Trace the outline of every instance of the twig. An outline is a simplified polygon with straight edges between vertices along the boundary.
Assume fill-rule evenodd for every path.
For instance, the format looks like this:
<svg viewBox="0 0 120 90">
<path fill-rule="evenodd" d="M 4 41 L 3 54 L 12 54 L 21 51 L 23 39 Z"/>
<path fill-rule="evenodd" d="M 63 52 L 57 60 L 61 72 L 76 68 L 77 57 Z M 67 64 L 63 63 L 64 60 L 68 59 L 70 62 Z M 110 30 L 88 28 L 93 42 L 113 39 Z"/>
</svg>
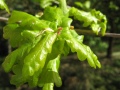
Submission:
<svg viewBox="0 0 120 90">
<path fill-rule="evenodd" d="M 105 33 L 106 38 L 107 37 L 120 38 L 120 34 L 114 33 Z"/>
<path fill-rule="evenodd" d="M 93 30 L 87 30 L 75 29 L 76 30 L 78 34 L 89 35 L 98 36 L 103 37 L 102 34 L 98 33 L 98 35 L 97 35 L 93 32 L 91 31 Z M 103 36 L 107 37 L 120 38 L 120 34 L 116 33 L 105 33 L 105 35 Z M 8 18 L 2 17 L 0 17 L 0 21 L 8 21 Z"/>
<path fill-rule="evenodd" d="M 8 21 L 8 18 L 2 17 L 0 17 L 0 21 Z"/>
<path fill-rule="evenodd" d="M 93 30 L 87 30 L 75 29 L 76 30 L 78 34 L 89 35 L 98 36 L 103 37 L 101 33 L 97 33 L 99 34 L 97 35 L 93 32 L 91 31 Z M 120 38 L 120 34 L 116 33 L 105 33 L 104 37 L 111 37 L 116 38 Z"/>
</svg>

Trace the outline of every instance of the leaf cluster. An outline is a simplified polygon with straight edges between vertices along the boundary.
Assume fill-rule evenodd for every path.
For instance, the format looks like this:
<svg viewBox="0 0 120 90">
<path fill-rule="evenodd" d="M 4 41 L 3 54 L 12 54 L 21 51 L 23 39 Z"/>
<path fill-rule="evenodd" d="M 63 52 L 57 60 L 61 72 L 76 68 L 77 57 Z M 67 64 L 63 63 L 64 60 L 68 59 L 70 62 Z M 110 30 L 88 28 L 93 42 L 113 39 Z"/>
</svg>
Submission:
<svg viewBox="0 0 120 90">
<path fill-rule="evenodd" d="M 11 84 L 18 86 L 23 85 L 21 84 L 27 83 L 32 87 L 37 87 L 35 86 L 43 87 L 43 90 L 53 90 L 54 82 L 56 86 L 60 87 L 62 84 L 62 82 L 58 72 L 60 63 L 60 59 L 61 55 L 68 55 L 69 51 L 76 52 L 79 59 L 81 61 L 87 60 L 90 66 L 95 68 L 98 67 L 100 68 L 101 66 L 98 60 L 96 55 L 91 51 L 90 47 L 83 44 L 84 35 L 78 35 L 75 30 L 73 26 L 71 26 L 72 20 L 71 16 L 75 17 L 78 20 L 84 22 L 84 27 L 90 26 L 96 34 L 100 31 L 101 31 L 104 36 L 106 21 L 106 20 L 105 16 L 99 12 L 97 12 L 94 10 L 91 12 L 87 12 L 81 11 L 75 8 L 65 9 L 67 7 L 61 5 L 61 7 L 50 7 L 50 6 L 45 8 L 42 16 L 40 17 L 39 18 L 24 12 L 18 11 L 13 11 L 8 21 L 8 25 L 5 26 L 3 32 L 4 32 L 3 36 L 4 38 L 9 40 L 12 47 L 16 47 L 16 50 L 15 50 L 8 55 L 2 65 L 5 71 L 8 72 L 12 71 L 14 75 L 12 76 L 11 80 Z M 105 22 L 101 22 L 102 18 Z M 65 10 L 69 11 L 67 12 L 63 11 Z"/>
</svg>

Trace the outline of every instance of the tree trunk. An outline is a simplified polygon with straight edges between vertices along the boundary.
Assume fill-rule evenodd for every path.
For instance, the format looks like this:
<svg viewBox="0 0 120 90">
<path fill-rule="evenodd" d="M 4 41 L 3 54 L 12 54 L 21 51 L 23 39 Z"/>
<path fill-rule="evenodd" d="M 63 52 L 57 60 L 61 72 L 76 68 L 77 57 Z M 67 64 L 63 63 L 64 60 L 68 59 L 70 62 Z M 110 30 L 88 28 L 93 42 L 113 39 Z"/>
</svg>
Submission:
<svg viewBox="0 0 120 90">
<path fill-rule="evenodd" d="M 107 58 L 112 58 L 112 52 L 113 42 L 113 38 L 111 36 L 108 40 L 108 45 L 109 45 L 107 49 Z"/>
</svg>

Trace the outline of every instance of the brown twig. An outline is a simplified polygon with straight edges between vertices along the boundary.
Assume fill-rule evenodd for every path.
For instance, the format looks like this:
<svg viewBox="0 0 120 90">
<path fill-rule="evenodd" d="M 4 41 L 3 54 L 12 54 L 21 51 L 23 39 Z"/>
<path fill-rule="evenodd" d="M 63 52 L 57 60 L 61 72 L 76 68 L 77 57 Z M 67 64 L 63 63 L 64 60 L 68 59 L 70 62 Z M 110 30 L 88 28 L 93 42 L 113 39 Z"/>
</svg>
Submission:
<svg viewBox="0 0 120 90">
<path fill-rule="evenodd" d="M 8 18 L 2 17 L 0 17 L 0 21 L 8 21 Z"/>
<path fill-rule="evenodd" d="M 75 29 L 76 30 L 78 34 L 89 35 L 98 36 L 103 37 L 102 34 L 98 33 L 98 35 L 97 35 L 93 32 L 91 31 L 93 30 L 87 30 Z M 105 33 L 105 35 L 103 36 L 107 37 L 120 38 L 120 34 L 116 33 Z M 0 21 L 8 21 L 8 18 L 2 17 L 0 17 Z"/>
<path fill-rule="evenodd" d="M 104 36 L 100 33 L 97 34 L 99 35 L 97 35 L 93 32 L 91 31 L 93 30 L 87 30 L 75 29 L 76 30 L 78 34 L 88 35 L 98 36 L 102 37 Z M 111 37 L 116 38 L 120 38 L 120 34 L 116 33 L 105 33 L 104 37 Z"/>
</svg>

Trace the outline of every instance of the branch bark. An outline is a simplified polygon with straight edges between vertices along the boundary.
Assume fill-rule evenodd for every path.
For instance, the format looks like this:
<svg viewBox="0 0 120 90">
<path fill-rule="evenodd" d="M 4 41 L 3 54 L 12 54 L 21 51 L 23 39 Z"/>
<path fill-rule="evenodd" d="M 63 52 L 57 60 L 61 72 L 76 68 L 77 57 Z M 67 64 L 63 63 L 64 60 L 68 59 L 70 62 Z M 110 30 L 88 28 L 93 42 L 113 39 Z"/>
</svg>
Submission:
<svg viewBox="0 0 120 90">
<path fill-rule="evenodd" d="M 103 37 L 102 34 L 98 33 L 98 35 L 97 35 L 93 32 L 91 31 L 93 30 L 87 30 L 75 29 L 76 30 L 78 34 L 89 35 L 98 36 Z M 111 37 L 116 38 L 120 38 L 120 34 L 116 33 L 105 33 L 104 37 Z"/>
<path fill-rule="evenodd" d="M 8 18 L 2 17 L 0 17 L 0 21 L 8 21 Z"/>
</svg>

